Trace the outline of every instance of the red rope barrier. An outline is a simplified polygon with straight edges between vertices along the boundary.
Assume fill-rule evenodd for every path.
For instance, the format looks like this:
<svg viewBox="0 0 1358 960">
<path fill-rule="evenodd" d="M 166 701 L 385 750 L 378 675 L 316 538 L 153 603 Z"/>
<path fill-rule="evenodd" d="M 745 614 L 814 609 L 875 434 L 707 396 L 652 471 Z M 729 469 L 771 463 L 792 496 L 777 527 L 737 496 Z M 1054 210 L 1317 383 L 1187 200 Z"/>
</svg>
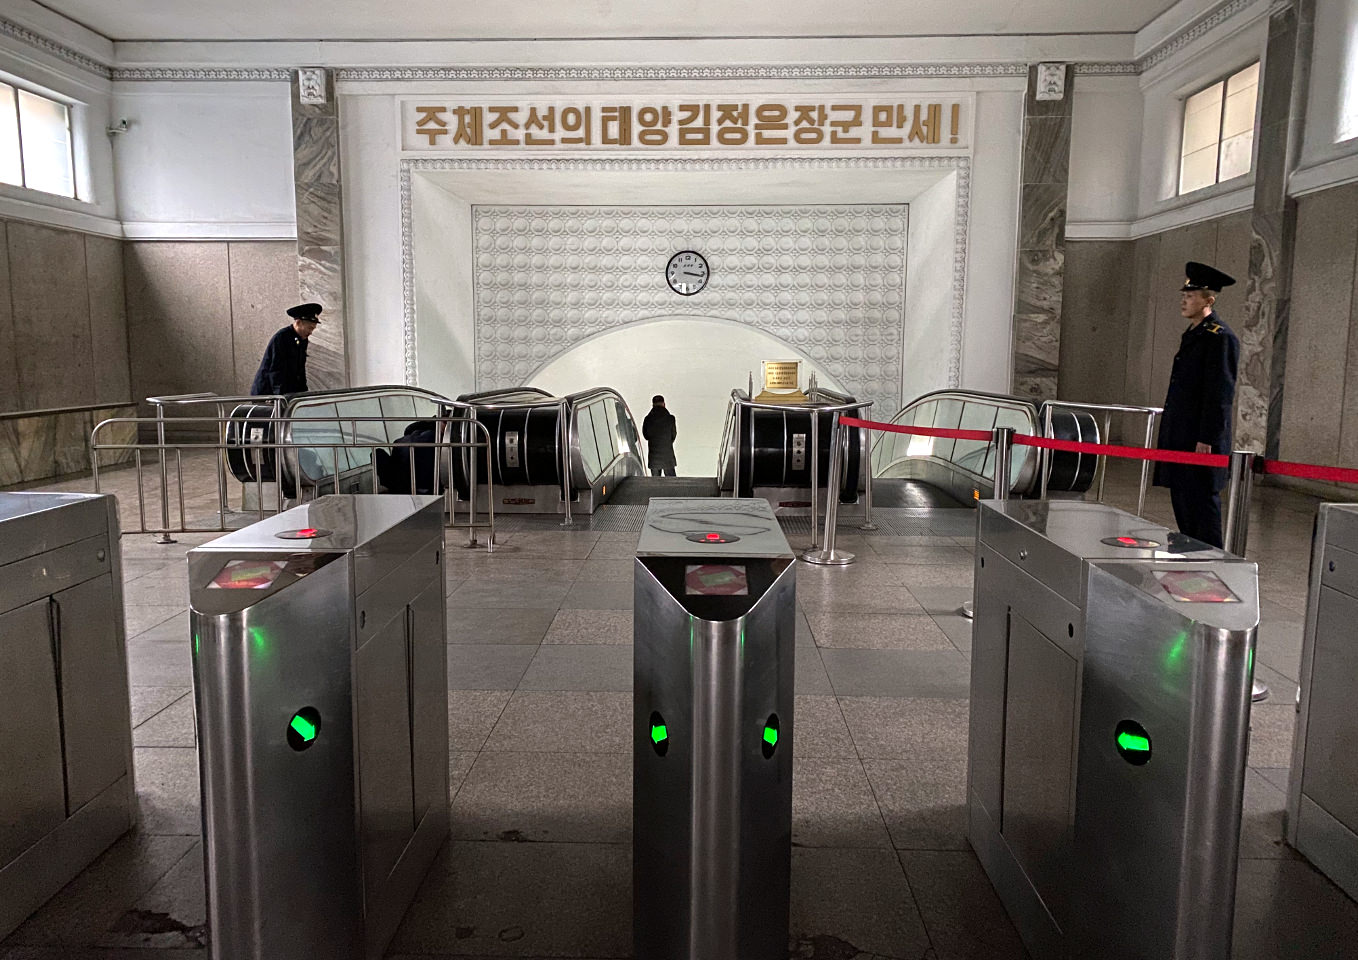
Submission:
<svg viewBox="0 0 1358 960">
<path fill-rule="evenodd" d="M 1262 473 L 1335 482 L 1358 484 L 1358 469 L 1340 468 L 1294 462 L 1270 460 L 1263 460 Z"/>
<path fill-rule="evenodd" d="M 1194 465 L 1208 467 L 1227 468 L 1231 459 L 1225 454 L 1200 454 L 1192 452 L 1078 442 L 1024 435 L 1015 435 L 1014 440 L 1015 445 L 1025 445 L 1050 450 Z"/>
<path fill-rule="evenodd" d="M 849 417 L 841 415 L 839 423 L 852 427 L 863 427 L 880 431 L 914 435 L 990 442 L 993 432 L 984 430 L 968 430 L 906 426 L 878 422 Z"/>
</svg>

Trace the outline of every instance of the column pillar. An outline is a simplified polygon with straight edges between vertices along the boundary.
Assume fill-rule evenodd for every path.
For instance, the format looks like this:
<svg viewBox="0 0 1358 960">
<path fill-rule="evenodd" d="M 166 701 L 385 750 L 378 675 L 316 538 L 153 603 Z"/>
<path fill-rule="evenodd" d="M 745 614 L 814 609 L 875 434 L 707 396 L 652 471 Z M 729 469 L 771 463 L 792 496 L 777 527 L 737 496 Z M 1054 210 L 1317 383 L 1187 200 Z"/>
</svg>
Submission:
<svg viewBox="0 0 1358 960">
<path fill-rule="evenodd" d="M 338 105 L 335 98 L 333 77 L 329 71 L 318 68 L 302 68 L 292 73 L 293 146 L 298 258 L 298 283 L 301 300 L 320 302 L 323 307 L 322 322 L 311 338 L 308 354 L 308 384 L 313 390 L 349 386 L 347 351 L 343 242 L 342 195 L 340 170 Z"/>
<path fill-rule="evenodd" d="M 1288 181 L 1302 143 L 1314 23 L 1314 0 L 1298 0 L 1272 9 L 1260 86 L 1260 115 L 1256 133 L 1254 159 L 1255 178 L 1249 272 L 1247 279 L 1244 317 L 1240 327 L 1241 361 L 1237 386 L 1235 448 L 1262 451 L 1266 457 L 1277 458 L 1279 448 L 1289 324 L 1297 202 L 1287 194 Z"/>
<path fill-rule="evenodd" d="M 1057 396 L 1061 314 L 1064 278 L 1065 241 L 1072 115 L 1069 65 L 1062 63 L 1047 63 L 1030 66 L 1024 110 L 1018 247 L 1013 322 L 1013 393 L 1038 400 L 1053 399 Z"/>
</svg>

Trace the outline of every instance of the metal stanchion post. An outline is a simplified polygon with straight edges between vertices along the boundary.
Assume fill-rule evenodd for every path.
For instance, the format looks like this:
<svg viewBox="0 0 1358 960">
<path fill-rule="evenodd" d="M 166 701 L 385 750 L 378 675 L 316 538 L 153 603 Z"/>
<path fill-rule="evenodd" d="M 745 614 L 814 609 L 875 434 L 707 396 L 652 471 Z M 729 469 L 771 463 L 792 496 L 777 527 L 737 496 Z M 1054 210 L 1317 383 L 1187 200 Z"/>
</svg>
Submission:
<svg viewBox="0 0 1358 960">
<path fill-rule="evenodd" d="M 736 401 L 734 408 L 735 422 L 733 428 L 733 488 L 732 495 L 733 499 L 740 497 L 741 464 L 741 439 L 740 435 L 741 425 L 741 405 Z"/>
<path fill-rule="evenodd" d="M 1106 475 L 1109 457 L 1100 457 L 1100 461 L 1097 494 L 1097 502 L 1104 503 Z M 1103 423 L 1103 432 L 1101 438 L 1101 442 L 1106 444 L 1111 442 L 1110 430 L 1111 426 L 1111 413 L 1105 412 Z"/>
<path fill-rule="evenodd" d="M 564 527 L 574 526 L 571 509 L 570 494 L 570 474 L 569 431 L 566 404 L 563 400 L 559 408 L 559 429 L 561 449 L 561 467 L 562 471 L 561 482 L 562 494 L 565 511 L 564 519 L 560 525 Z M 488 459 L 488 468 L 493 467 L 492 452 L 488 447 L 487 453 Z"/>
<path fill-rule="evenodd" d="M 811 432 L 810 482 L 811 486 L 810 507 L 810 529 L 811 541 L 807 552 L 818 550 L 819 545 L 817 529 L 818 517 L 818 483 L 819 461 L 818 436 L 818 411 L 813 409 L 810 413 Z M 833 425 L 834 423 L 833 435 L 838 437 L 838 414 L 834 414 Z M 835 453 L 832 449 L 831 460 L 835 460 Z M 753 422 L 751 423 L 751 433 L 753 436 Z"/>
<path fill-rule="evenodd" d="M 1252 477 L 1255 454 L 1250 451 L 1234 451 L 1230 456 L 1229 476 L 1224 537 L 1224 546 L 1227 551 L 1243 557 L 1247 548 L 1250 502 L 1252 491 Z M 1268 686 L 1258 679 L 1253 679 L 1251 700 L 1257 703 L 1266 699 L 1271 695 Z"/>
<path fill-rule="evenodd" d="M 854 554 L 836 550 L 835 545 L 839 495 L 846 464 L 843 448 L 847 446 L 848 433 L 838 424 L 838 414 L 836 414 L 835 427 L 832 437 L 831 459 L 827 479 L 827 504 L 825 524 L 825 545 L 823 551 L 812 547 L 802 553 L 802 559 L 807 562 L 820 565 L 846 565 L 855 561 Z"/>
<path fill-rule="evenodd" d="M 868 428 L 860 428 L 860 454 L 866 467 L 866 474 L 864 508 L 864 521 L 858 529 L 865 531 L 875 531 L 880 528 L 872 521 L 872 498 L 873 464 L 872 450 L 870 440 L 871 434 Z"/>
<path fill-rule="evenodd" d="M 162 523 L 162 529 L 155 542 L 161 544 L 170 544 L 176 542 L 169 534 L 169 508 L 168 475 L 166 457 L 164 409 L 163 404 L 157 404 L 157 432 L 160 478 L 160 488 Z"/>
<path fill-rule="evenodd" d="M 1046 500 L 1048 495 L 1048 485 L 1052 455 L 1050 450 L 1043 448 L 1041 452 L 1040 463 L 1041 470 L 1040 499 Z M 1052 423 L 1052 409 L 1049 405 L 1045 408 L 1043 422 L 1043 438 L 1051 438 L 1053 434 Z"/>
<path fill-rule="evenodd" d="M 1142 460 L 1136 512 L 1137 516 L 1143 516 L 1151 464 L 1149 460 Z M 1157 414 L 1153 411 L 1148 411 L 1147 416 L 1144 444 L 1144 449 L 1150 449 L 1153 442 L 1154 426 Z"/>
<path fill-rule="evenodd" d="M 1003 501 L 1010 500 L 1012 447 L 1016 429 L 1011 427 L 998 427 L 993 430 L 993 441 L 995 448 L 994 469 L 992 479 L 993 499 Z"/>
</svg>

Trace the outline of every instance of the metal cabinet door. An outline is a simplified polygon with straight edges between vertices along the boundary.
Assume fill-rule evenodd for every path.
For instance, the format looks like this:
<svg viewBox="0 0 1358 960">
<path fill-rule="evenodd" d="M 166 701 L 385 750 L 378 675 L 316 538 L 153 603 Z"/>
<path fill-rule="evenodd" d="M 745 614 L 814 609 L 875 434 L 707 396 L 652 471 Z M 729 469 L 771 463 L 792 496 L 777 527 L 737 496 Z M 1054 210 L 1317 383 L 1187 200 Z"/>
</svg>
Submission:
<svg viewBox="0 0 1358 960">
<path fill-rule="evenodd" d="M 55 661 L 52 642 L 49 599 L 44 598 L 0 615 L 0 867 L 64 821 L 66 813 Z"/>
<path fill-rule="evenodd" d="M 1358 763 L 1352 746 L 1358 738 L 1358 717 L 1353 708 L 1353 690 L 1358 671 L 1358 644 L 1354 641 L 1353 625 L 1358 622 L 1358 600 L 1329 587 L 1320 589 L 1310 688 L 1307 694 L 1306 754 L 1302 784 L 1303 792 L 1349 829 L 1358 830 Z"/>
<path fill-rule="evenodd" d="M 448 778 L 448 713 L 445 620 L 446 615 L 441 566 L 438 575 L 410 604 L 411 643 L 412 749 L 414 798 L 413 821 L 417 827 L 432 805 L 447 804 Z"/>
<path fill-rule="evenodd" d="M 59 654 L 67 791 L 67 816 L 74 812 L 128 772 L 131 731 L 126 666 L 115 623 L 116 612 L 111 575 L 106 574 L 54 595 Z"/>
<path fill-rule="evenodd" d="M 409 680 L 406 609 L 402 610 L 358 649 L 355 658 L 356 720 L 364 886 L 368 904 L 387 879 L 413 834 Z"/>
</svg>

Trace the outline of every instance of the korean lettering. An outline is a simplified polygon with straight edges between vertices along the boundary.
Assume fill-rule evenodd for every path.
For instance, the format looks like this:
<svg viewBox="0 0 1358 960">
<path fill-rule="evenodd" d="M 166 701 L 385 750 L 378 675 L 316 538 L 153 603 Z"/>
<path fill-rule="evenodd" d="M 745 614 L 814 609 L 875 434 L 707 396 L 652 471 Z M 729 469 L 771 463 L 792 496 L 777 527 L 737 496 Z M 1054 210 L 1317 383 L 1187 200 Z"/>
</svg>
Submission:
<svg viewBox="0 0 1358 960">
<path fill-rule="evenodd" d="M 562 134 L 573 133 L 574 136 L 562 136 L 559 141 L 563 144 L 580 144 L 589 145 L 591 141 L 592 130 L 591 121 L 591 108 L 587 106 L 582 108 L 572 107 L 562 108 L 559 117 Z"/>
<path fill-rule="evenodd" d="M 862 143 L 862 136 L 849 136 L 862 125 L 862 104 L 833 104 L 830 108 L 833 118 L 828 122 L 831 128 L 830 143 L 857 144 Z"/>
<path fill-rule="evenodd" d="M 749 103 L 718 103 L 716 111 L 717 142 L 724 145 L 742 145 L 748 142 Z"/>
<path fill-rule="evenodd" d="M 795 105 L 793 108 L 794 118 L 793 140 L 799 144 L 817 144 L 822 142 L 824 138 L 824 127 L 827 119 L 826 108 L 822 105 Z"/>
<path fill-rule="evenodd" d="M 886 131 L 899 131 L 903 129 L 906 123 L 906 113 L 904 104 L 877 104 L 872 107 L 872 131 L 871 140 L 872 144 L 894 144 L 899 145 L 904 143 L 904 136 L 889 136 Z"/>
<path fill-rule="evenodd" d="M 680 146 L 711 145 L 711 104 L 679 104 L 677 108 L 678 128 L 678 142 Z"/>
<path fill-rule="evenodd" d="M 479 106 L 470 107 L 466 106 L 460 106 L 453 109 L 454 120 L 456 124 L 452 140 L 453 144 L 465 143 L 472 146 L 480 146 L 483 142 L 483 108 Z"/>
<path fill-rule="evenodd" d="M 657 108 L 648 106 L 639 109 L 636 116 L 638 125 L 642 128 L 636 138 L 641 144 L 649 146 L 662 146 L 667 144 L 669 139 L 669 127 L 672 122 L 672 110 L 667 106 Z"/>
<path fill-rule="evenodd" d="M 435 145 L 438 137 L 447 135 L 448 125 L 443 115 L 447 113 L 447 108 L 442 106 L 415 106 L 417 116 L 415 126 L 416 134 L 427 136 L 429 146 Z"/>
<path fill-rule="evenodd" d="M 600 108 L 600 142 L 604 145 L 631 146 L 632 141 L 632 109 L 628 106 L 605 106 Z"/>
<path fill-rule="evenodd" d="M 490 145 L 494 146 L 509 145 L 521 145 L 522 141 L 515 136 L 510 135 L 514 131 L 519 131 L 521 127 L 515 116 L 519 110 L 519 106 L 489 106 L 490 116 L 488 131 L 500 131 L 497 137 L 486 142 Z"/>
<path fill-rule="evenodd" d="M 787 134 L 789 128 L 788 109 L 784 104 L 759 104 L 755 110 L 755 144 L 766 144 L 784 145 L 788 143 Z"/>
<path fill-rule="evenodd" d="M 540 130 L 550 134 L 555 134 L 556 113 L 554 107 L 541 108 L 537 107 L 530 107 L 527 119 L 524 124 L 524 146 L 556 146 L 556 136 L 541 136 L 529 131 Z"/>
<path fill-rule="evenodd" d="M 913 112 L 913 123 L 910 130 L 909 137 L 910 142 L 924 142 L 930 144 L 936 144 L 940 142 L 939 132 L 941 111 L 941 105 L 937 103 L 928 104 L 924 120 L 921 120 L 921 105 L 915 104 Z"/>
</svg>

